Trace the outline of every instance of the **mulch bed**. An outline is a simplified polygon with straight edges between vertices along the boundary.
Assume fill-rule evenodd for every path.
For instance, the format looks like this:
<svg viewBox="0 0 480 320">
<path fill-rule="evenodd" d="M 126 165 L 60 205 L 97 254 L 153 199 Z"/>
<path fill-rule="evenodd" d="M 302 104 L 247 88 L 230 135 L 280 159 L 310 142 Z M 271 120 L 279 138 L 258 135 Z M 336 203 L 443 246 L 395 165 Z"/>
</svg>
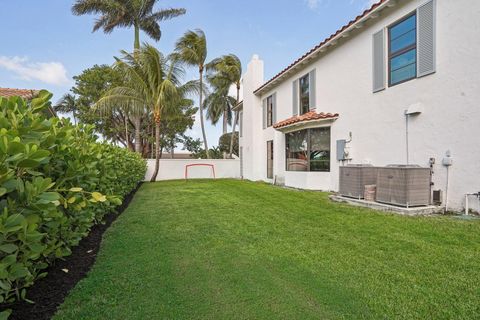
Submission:
<svg viewBox="0 0 480 320">
<path fill-rule="evenodd" d="M 123 203 L 116 210 L 105 217 L 103 224 L 99 224 L 94 226 L 88 236 L 81 240 L 78 246 L 72 248 L 72 254 L 64 259 L 58 259 L 47 269 L 48 275 L 44 278 L 37 281 L 32 287 L 28 288 L 27 295 L 27 299 L 34 301 L 34 304 L 23 301 L 16 302 L 11 305 L 7 305 L 0 306 L 0 310 L 7 309 L 12 309 L 12 314 L 8 320 L 46 320 L 51 319 L 70 291 L 79 281 L 85 277 L 95 262 L 97 254 L 99 250 L 103 234 L 116 219 L 128 206 L 134 195 L 141 185 L 141 182 L 132 192 L 125 197 Z M 68 273 L 61 270 L 68 269 Z"/>
</svg>

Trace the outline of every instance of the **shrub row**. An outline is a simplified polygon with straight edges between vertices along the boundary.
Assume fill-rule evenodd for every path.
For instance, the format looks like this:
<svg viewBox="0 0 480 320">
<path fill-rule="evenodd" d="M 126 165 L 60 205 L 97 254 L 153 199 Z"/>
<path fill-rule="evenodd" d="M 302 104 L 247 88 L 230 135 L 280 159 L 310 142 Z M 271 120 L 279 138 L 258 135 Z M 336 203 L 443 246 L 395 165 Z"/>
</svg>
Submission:
<svg viewBox="0 0 480 320">
<path fill-rule="evenodd" d="M 125 149 L 98 142 L 91 126 L 73 126 L 68 119 L 48 118 L 45 111 L 50 107 L 51 93 L 42 91 L 37 98 L 28 103 L 17 97 L 6 99 L 0 98 L 0 303 L 9 303 L 26 297 L 26 289 L 33 284 L 35 280 L 46 275 L 45 270 L 54 259 L 69 255 L 71 247 L 77 245 L 82 238 L 86 236 L 93 225 L 101 221 L 103 217 L 121 203 L 124 196 L 134 189 L 139 182 L 143 180 L 146 169 L 145 161 L 138 155 Z"/>
</svg>

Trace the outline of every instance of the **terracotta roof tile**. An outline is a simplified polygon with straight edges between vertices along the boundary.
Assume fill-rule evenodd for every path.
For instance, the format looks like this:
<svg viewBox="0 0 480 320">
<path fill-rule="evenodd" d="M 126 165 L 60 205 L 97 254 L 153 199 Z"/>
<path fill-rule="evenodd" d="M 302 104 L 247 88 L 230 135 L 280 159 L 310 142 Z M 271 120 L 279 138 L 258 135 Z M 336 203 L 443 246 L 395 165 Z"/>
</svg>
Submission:
<svg viewBox="0 0 480 320">
<path fill-rule="evenodd" d="M 322 112 L 318 113 L 314 110 L 312 110 L 304 114 L 298 116 L 294 116 L 285 120 L 278 122 L 272 126 L 276 129 L 284 127 L 303 122 L 313 121 L 314 120 L 333 119 L 338 118 L 339 114 L 337 113 L 334 114 L 330 113 L 326 113 Z"/>
<path fill-rule="evenodd" d="M 0 88 L 0 97 L 9 98 L 9 97 L 18 96 L 25 99 L 33 99 L 39 92 L 39 90 L 24 89 L 4 88 Z"/>
<path fill-rule="evenodd" d="M 257 93 L 268 85 L 276 79 L 281 76 L 292 68 L 305 58 L 323 46 L 328 42 L 334 38 L 339 34 L 360 20 L 373 11 L 378 7 L 389 0 L 379 0 L 377 3 L 373 4 L 370 8 L 366 10 L 348 23 L 339 29 L 334 33 L 303 55 L 281 71 L 261 86 L 253 92 Z"/>
</svg>

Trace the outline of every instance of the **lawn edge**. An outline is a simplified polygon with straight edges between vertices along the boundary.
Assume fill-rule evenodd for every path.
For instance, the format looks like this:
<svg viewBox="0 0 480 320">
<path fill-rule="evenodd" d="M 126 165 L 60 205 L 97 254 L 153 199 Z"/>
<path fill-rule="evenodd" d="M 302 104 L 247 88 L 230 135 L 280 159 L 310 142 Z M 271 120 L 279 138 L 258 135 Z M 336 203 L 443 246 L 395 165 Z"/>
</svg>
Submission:
<svg viewBox="0 0 480 320">
<path fill-rule="evenodd" d="M 72 248 L 72 254 L 65 258 L 56 260 L 46 271 L 48 273 L 46 277 L 37 281 L 32 287 L 28 288 L 27 298 L 36 303 L 29 303 L 25 301 L 18 301 L 10 305 L 4 305 L 0 307 L 13 310 L 9 320 L 46 320 L 51 319 L 70 292 L 76 285 L 80 281 L 86 277 L 94 264 L 103 239 L 103 234 L 122 213 L 126 210 L 143 183 L 141 181 L 124 199 L 121 205 L 112 212 L 105 216 L 103 223 L 94 225 L 87 236 L 81 240 L 78 246 Z"/>
</svg>

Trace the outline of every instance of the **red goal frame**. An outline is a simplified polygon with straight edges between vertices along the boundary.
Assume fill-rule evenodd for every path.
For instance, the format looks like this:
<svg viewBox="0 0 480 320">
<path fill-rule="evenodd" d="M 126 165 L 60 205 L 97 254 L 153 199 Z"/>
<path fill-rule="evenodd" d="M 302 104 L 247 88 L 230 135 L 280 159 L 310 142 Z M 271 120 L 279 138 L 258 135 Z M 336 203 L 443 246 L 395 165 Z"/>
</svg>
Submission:
<svg viewBox="0 0 480 320">
<path fill-rule="evenodd" d="M 213 178 L 216 179 L 215 170 L 215 168 L 213 164 L 199 163 L 197 164 L 187 164 L 185 167 L 185 172 L 184 174 L 185 180 L 188 180 L 188 168 L 196 166 L 206 166 L 211 167 L 213 175 Z"/>
</svg>

